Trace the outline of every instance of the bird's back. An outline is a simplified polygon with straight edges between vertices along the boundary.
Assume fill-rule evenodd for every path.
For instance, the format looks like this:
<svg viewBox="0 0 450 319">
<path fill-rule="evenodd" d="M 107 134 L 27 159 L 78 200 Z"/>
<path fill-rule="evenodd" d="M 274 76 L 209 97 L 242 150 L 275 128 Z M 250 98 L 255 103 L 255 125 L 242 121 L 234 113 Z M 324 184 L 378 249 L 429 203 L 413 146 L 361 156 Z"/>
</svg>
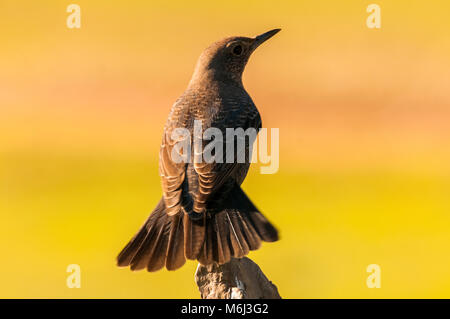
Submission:
<svg viewBox="0 0 450 319">
<path fill-rule="evenodd" d="M 243 87 L 232 85 L 225 83 L 211 83 L 207 86 L 203 86 L 189 87 L 177 100 L 173 105 L 166 124 L 164 135 L 171 134 L 177 128 L 183 128 L 188 130 L 192 139 L 194 136 L 194 121 L 201 121 L 202 128 L 202 132 L 209 128 L 218 128 L 222 133 L 225 144 L 226 130 L 228 128 L 234 129 L 239 128 L 245 129 L 252 127 L 258 130 L 261 126 L 261 122 L 259 113 L 251 98 Z M 184 174 L 185 181 L 183 182 L 180 203 L 183 196 L 185 201 L 189 202 L 196 196 L 199 190 L 199 177 L 194 165 L 194 151 L 192 151 L 188 162 L 184 167 Z M 249 169 L 249 159 L 244 163 L 225 163 L 216 165 L 215 170 L 226 170 L 230 165 L 234 165 L 234 173 L 230 175 L 221 190 L 221 195 L 226 191 L 227 185 L 231 188 L 234 182 L 240 185 L 243 181 Z M 172 160 L 165 157 L 160 157 L 160 166 L 169 164 L 162 161 Z M 161 176 L 163 185 L 171 177 L 165 176 Z M 227 147 L 224 147 L 223 161 L 225 162 Z M 162 149 L 168 146 L 163 138 Z M 209 141 L 205 140 L 202 145 L 206 145 Z M 246 145 L 246 152 L 248 152 L 248 145 Z"/>
</svg>

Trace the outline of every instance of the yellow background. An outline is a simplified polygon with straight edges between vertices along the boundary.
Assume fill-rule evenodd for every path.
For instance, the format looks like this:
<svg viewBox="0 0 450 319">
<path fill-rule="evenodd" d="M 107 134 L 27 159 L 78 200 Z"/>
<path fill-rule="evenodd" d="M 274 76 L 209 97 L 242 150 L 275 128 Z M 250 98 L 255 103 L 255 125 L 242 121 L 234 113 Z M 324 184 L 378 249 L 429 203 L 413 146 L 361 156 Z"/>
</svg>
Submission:
<svg viewBox="0 0 450 319">
<path fill-rule="evenodd" d="M 212 42 L 228 35 L 252 36 L 280 26 L 283 30 L 255 52 L 246 69 L 243 82 L 261 112 L 265 128 L 280 127 L 280 171 L 274 175 L 261 175 L 255 166 L 243 186 L 250 197 L 280 230 L 281 240 L 249 254 L 277 286 L 283 298 L 335 298 L 450 297 L 450 35 L 450 1 L 311 1 L 73 1 L 81 6 L 81 29 L 66 28 L 68 1 L 0 1 L 0 297 L 153 298 L 199 298 L 193 276 L 197 263 L 189 262 L 177 272 L 137 273 L 115 267 L 115 256 L 138 229 L 161 195 L 157 166 L 159 142 L 169 108 L 188 83 L 199 53 Z M 371 2 L 381 5 L 382 27 L 378 30 L 366 28 L 367 7 Z M 366 266 L 375 263 L 381 266 L 381 289 L 370 289 L 366 285 Z M 81 265 L 81 289 L 68 289 L 66 267 L 72 263 Z"/>
</svg>

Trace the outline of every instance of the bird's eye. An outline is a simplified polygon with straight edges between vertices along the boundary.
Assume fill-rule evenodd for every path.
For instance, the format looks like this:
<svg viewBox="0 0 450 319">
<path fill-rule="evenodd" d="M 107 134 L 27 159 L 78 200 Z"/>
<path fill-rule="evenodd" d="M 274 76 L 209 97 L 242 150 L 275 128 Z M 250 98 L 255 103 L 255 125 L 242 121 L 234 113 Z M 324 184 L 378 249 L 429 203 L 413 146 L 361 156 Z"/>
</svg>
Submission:
<svg viewBox="0 0 450 319">
<path fill-rule="evenodd" d="M 233 48 L 232 52 L 234 52 L 232 53 L 238 56 L 242 54 L 243 50 L 243 49 L 241 45 L 237 45 Z"/>
</svg>

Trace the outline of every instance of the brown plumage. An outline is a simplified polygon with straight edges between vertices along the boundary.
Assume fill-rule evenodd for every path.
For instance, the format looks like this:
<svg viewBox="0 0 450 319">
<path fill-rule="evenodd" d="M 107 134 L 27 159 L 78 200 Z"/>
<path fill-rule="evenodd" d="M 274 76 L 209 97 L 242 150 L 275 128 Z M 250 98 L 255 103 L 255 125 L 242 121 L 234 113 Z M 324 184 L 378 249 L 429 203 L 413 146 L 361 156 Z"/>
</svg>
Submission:
<svg viewBox="0 0 450 319">
<path fill-rule="evenodd" d="M 275 29 L 254 38 L 238 37 L 226 38 L 211 45 L 200 56 L 194 73 L 187 89 L 175 103 L 172 108 L 165 126 L 160 152 L 160 173 L 163 193 L 163 197 L 138 233 L 134 236 L 118 256 L 118 266 L 129 266 L 133 270 L 145 269 L 155 271 L 165 267 L 169 270 L 174 270 L 182 266 L 186 259 L 198 260 L 201 264 L 226 263 L 233 257 L 239 258 L 260 247 L 262 241 L 272 242 L 278 240 L 278 232 L 252 203 L 240 187 L 249 169 L 250 161 L 248 153 L 252 146 L 248 139 L 245 144 L 245 161 L 241 164 L 236 153 L 232 163 L 194 161 L 194 151 L 190 153 L 191 161 L 178 163 L 172 159 L 172 152 L 178 140 L 172 139 L 175 128 L 186 128 L 194 136 L 194 120 L 201 121 L 203 131 L 212 127 L 219 128 L 225 138 L 227 128 L 261 129 L 261 118 L 252 100 L 245 90 L 242 83 L 242 73 L 251 54 L 259 45 L 277 33 L 280 29 Z M 223 151 L 225 159 L 229 145 L 225 145 Z M 209 141 L 202 140 L 203 152 Z M 237 140 L 231 142 L 236 146 Z"/>
</svg>

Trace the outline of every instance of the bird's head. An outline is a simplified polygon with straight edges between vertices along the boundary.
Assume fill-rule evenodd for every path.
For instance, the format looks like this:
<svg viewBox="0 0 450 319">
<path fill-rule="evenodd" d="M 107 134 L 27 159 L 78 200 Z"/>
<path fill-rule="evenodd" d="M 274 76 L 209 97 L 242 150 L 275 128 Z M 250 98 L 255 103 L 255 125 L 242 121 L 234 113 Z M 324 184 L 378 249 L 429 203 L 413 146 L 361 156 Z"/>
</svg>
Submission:
<svg viewBox="0 0 450 319">
<path fill-rule="evenodd" d="M 257 47 L 280 31 L 282 29 L 274 29 L 253 38 L 243 37 L 229 37 L 216 42 L 205 49 L 198 60 L 193 76 L 191 80 L 191 85 L 202 83 L 205 81 L 233 82 L 238 84 L 242 84 L 242 74 L 250 56 Z"/>
</svg>

